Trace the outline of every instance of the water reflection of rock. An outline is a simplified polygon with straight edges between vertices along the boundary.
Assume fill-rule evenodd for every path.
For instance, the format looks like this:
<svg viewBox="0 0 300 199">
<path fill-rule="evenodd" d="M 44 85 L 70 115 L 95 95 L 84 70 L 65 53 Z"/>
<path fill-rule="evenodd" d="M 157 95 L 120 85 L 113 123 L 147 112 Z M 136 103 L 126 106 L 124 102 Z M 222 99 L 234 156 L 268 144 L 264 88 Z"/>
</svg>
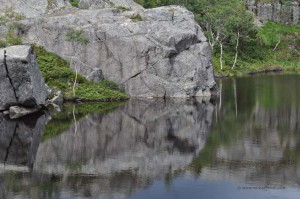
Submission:
<svg viewBox="0 0 300 199">
<path fill-rule="evenodd" d="M 40 138 L 43 134 L 46 120 L 46 116 L 40 112 L 22 119 L 14 120 L 7 119 L 0 115 L 0 160 L 1 164 L 0 173 L 2 169 L 6 170 L 11 168 L 15 171 L 19 166 L 19 169 L 32 169 L 38 147 L 39 146 Z"/>
<path fill-rule="evenodd" d="M 78 190 L 82 194 L 87 192 L 94 196 L 103 194 L 110 198 L 122 198 L 138 188 L 144 187 L 155 179 L 162 179 L 167 174 L 187 167 L 198 152 L 204 147 L 211 125 L 213 108 L 212 104 L 199 102 L 194 100 L 188 101 L 172 101 L 164 102 L 163 100 L 151 101 L 143 101 L 135 100 L 109 114 L 104 116 L 97 114 L 92 114 L 81 120 L 64 133 L 52 139 L 41 143 L 39 148 L 33 170 L 39 173 L 57 174 L 65 176 L 69 179 L 78 174 L 82 176 L 81 181 L 85 179 L 94 185 L 85 186 L 84 183 L 77 182 L 74 184 L 82 184 Z M 96 177 L 82 177 L 88 174 Z M 65 187 L 70 186 L 70 182 L 63 186 Z"/>
<path fill-rule="evenodd" d="M 94 114 L 90 115 L 78 122 L 77 127 L 73 124 L 70 129 L 61 135 L 43 143 L 40 146 L 35 164 L 35 168 L 55 173 L 65 173 L 66 171 L 73 172 L 66 163 L 70 165 L 75 164 L 80 165 L 80 173 L 93 174 L 107 174 L 113 172 L 128 170 L 133 170 L 142 175 L 154 177 L 161 176 L 161 171 L 170 170 L 175 170 L 186 166 L 197 153 L 204 145 L 210 127 L 213 108 L 210 104 L 180 101 L 179 102 L 147 101 L 131 101 L 125 106 L 116 111 L 105 116 L 98 114 Z"/>
</svg>

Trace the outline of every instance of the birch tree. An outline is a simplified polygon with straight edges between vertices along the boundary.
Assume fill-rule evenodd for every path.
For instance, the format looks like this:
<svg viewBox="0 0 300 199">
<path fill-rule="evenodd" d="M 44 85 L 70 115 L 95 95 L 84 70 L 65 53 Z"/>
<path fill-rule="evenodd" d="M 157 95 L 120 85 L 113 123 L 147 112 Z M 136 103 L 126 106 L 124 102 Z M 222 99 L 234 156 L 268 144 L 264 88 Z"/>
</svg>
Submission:
<svg viewBox="0 0 300 199">
<path fill-rule="evenodd" d="M 83 30 L 77 30 L 71 29 L 73 30 L 68 31 L 66 35 L 67 39 L 67 41 L 72 42 L 73 46 L 74 46 L 74 56 L 73 56 L 71 57 L 70 64 L 70 68 L 73 61 L 73 58 L 77 56 L 77 54 L 78 46 L 82 45 L 86 45 L 89 43 L 89 39 L 85 36 Z M 73 92 L 73 96 L 75 99 L 76 93 L 76 87 L 78 75 L 78 72 L 76 64 L 75 64 L 74 68 L 75 72 L 75 77 L 73 83 L 73 89 L 72 87 Z"/>
</svg>

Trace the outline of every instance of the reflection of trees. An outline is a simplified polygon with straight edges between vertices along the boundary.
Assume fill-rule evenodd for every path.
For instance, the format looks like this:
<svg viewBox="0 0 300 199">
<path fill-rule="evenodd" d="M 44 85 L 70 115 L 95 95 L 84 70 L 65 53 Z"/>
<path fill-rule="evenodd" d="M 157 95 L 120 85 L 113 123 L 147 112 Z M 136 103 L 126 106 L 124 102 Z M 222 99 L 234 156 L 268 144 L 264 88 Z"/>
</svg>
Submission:
<svg viewBox="0 0 300 199">
<path fill-rule="evenodd" d="M 203 166 L 219 164 L 222 162 L 239 162 L 246 167 L 243 161 L 253 161 L 258 164 L 264 160 L 271 165 L 275 163 L 282 165 L 297 164 L 300 159 L 300 129 L 299 125 L 300 117 L 300 80 L 299 76 L 287 75 L 281 76 L 259 76 L 248 78 L 227 79 L 219 81 L 219 87 L 221 92 L 222 100 L 219 104 L 222 104 L 221 108 L 215 109 L 215 119 L 213 123 L 212 130 L 207 140 L 205 147 L 191 165 L 195 172 L 200 173 Z"/>
</svg>

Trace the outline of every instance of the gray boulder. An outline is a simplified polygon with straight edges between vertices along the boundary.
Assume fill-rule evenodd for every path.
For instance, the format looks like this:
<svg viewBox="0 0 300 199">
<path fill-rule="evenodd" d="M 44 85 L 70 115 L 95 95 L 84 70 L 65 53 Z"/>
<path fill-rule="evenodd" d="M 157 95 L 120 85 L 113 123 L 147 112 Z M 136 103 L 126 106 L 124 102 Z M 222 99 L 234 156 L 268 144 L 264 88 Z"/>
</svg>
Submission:
<svg viewBox="0 0 300 199">
<path fill-rule="evenodd" d="M 15 105 L 27 107 L 35 107 L 44 104 L 48 94 L 41 72 L 37 64 L 32 48 L 29 46 L 22 45 L 20 46 L 13 46 L 2 49 L 0 49 L 0 110 L 7 110 L 11 106 Z"/>
<path fill-rule="evenodd" d="M 170 6 L 144 10 L 123 11 L 113 8 L 93 10 L 75 10 L 57 15 L 36 18 L 21 21 L 24 30 L 20 33 L 24 42 L 33 43 L 43 46 L 49 51 L 53 52 L 71 61 L 71 67 L 77 69 L 79 73 L 87 77 L 91 77 L 93 72 L 100 69 L 104 78 L 118 83 L 130 96 L 139 97 L 185 97 L 211 95 L 217 91 L 214 79 L 211 50 L 200 26 L 195 22 L 193 14 L 183 7 L 177 6 Z M 87 45 L 68 41 L 66 36 L 69 31 L 83 31 L 82 36 L 88 38 L 89 42 Z"/>
</svg>

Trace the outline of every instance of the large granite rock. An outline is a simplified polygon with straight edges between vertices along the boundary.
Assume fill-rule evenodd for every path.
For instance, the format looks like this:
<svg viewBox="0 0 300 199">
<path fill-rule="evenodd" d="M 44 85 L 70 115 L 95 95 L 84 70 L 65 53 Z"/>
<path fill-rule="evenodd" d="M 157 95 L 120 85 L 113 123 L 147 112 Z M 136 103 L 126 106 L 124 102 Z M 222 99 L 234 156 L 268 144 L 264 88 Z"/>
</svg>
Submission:
<svg viewBox="0 0 300 199">
<path fill-rule="evenodd" d="M 41 72 L 37 64 L 32 48 L 29 46 L 22 45 L 20 46 L 13 46 L 1 49 L 0 50 L 0 110 L 6 110 L 13 105 L 17 105 L 27 107 L 35 107 L 38 105 L 44 104 L 48 94 Z"/>
<path fill-rule="evenodd" d="M 105 79 L 111 80 L 119 84 L 130 96 L 139 97 L 185 97 L 210 95 L 218 90 L 215 85 L 212 61 L 211 50 L 200 26 L 195 22 L 193 14 L 183 7 L 177 6 L 162 7 L 148 10 L 142 9 L 132 1 L 125 2 L 138 6 L 136 10 L 133 5 L 130 11 L 122 11 L 115 8 L 80 10 L 76 9 L 45 16 L 24 20 L 20 22 L 24 25 L 19 33 L 24 42 L 37 44 L 71 61 L 71 67 L 78 70 L 80 74 L 84 75 L 95 81 L 92 74 L 101 69 Z M 67 40 L 66 33 L 76 30 L 83 30 L 82 36 L 89 38 L 89 43 L 85 45 Z"/>
<path fill-rule="evenodd" d="M 300 19 L 300 2 L 298 1 L 293 1 L 282 3 L 278 1 L 275 1 L 271 3 L 262 2 L 258 2 L 258 3 L 254 0 L 244 0 L 247 6 L 248 10 L 249 10 L 255 13 L 260 20 L 264 22 L 267 21 L 273 21 L 282 23 L 287 24 L 298 24 Z"/>
</svg>

